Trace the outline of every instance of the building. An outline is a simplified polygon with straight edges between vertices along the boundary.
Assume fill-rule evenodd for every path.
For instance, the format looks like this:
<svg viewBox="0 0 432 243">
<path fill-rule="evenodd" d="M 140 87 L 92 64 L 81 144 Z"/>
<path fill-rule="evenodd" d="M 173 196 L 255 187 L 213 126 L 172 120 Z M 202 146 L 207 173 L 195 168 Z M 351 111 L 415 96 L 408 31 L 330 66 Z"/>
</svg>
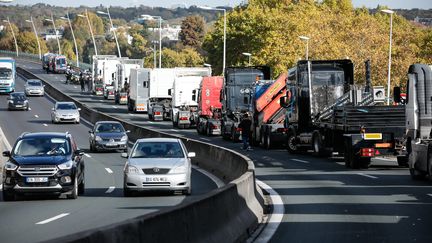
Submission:
<svg viewBox="0 0 432 243">
<path fill-rule="evenodd" d="M 179 34 L 181 30 L 181 26 L 179 25 L 175 25 L 171 26 L 167 24 L 165 27 L 162 27 L 161 32 L 162 39 L 166 38 L 167 39 L 171 41 L 178 41 L 179 39 Z M 159 28 L 149 28 L 148 30 L 154 34 L 152 35 L 158 35 L 159 33 Z"/>
<path fill-rule="evenodd" d="M 64 29 L 62 27 L 61 29 L 57 29 L 57 32 L 55 33 L 54 29 L 47 29 L 49 30 L 45 33 L 42 33 L 42 35 L 43 39 L 47 41 L 52 39 L 56 39 L 58 37 L 60 39 L 62 38 L 64 33 Z"/>
<path fill-rule="evenodd" d="M 432 26 L 432 18 L 421 18 L 417 16 L 414 20 L 415 23 L 417 23 L 427 26 Z"/>
</svg>

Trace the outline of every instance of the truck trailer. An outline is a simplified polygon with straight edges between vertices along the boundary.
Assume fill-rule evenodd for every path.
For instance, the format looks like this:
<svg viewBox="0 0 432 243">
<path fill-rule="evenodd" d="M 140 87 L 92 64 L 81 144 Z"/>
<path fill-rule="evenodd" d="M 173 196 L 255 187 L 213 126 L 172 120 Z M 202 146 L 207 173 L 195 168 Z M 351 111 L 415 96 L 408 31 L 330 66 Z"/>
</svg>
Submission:
<svg viewBox="0 0 432 243">
<path fill-rule="evenodd" d="M 0 93 L 10 93 L 15 91 L 16 73 L 16 64 L 15 59 L 7 57 L 0 57 Z"/>
<path fill-rule="evenodd" d="M 151 69 L 145 68 L 132 68 L 130 71 L 130 79 L 128 97 L 128 101 L 127 103 L 129 111 L 138 112 L 147 112 L 149 97 L 149 78 Z"/>
<path fill-rule="evenodd" d="M 381 156 L 403 156 L 403 146 L 405 126 L 405 108 L 401 106 L 390 106 L 378 105 L 385 100 L 378 99 L 377 94 L 383 90 L 364 90 L 354 86 L 354 64 L 349 60 L 317 60 L 311 61 L 303 60 L 298 62 L 296 66 L 288 71 L 287 95 L 281 98 L 281 103 L 288 110 L 285 117 L 286 147 L 290 153 L 311 150 L 318 156 L 330 156 L 333 152 L 343 154 L 346 167 L 353 168 L 367 168 L 370 164 L 371 158 Z"/>
<path fill-rule="evenodd" d="M 221 90 L 223 86 L 223 76 L 212 76 L 210 77 L 203 77 L 199 90 L 197 91 L 198 95 L 197 99 L 198 99 L 197 125 L 196 129 L 199 134 L 204 134 L 208 136 L 215 135 L 221 135 L 221 126 L 222 104 L 220 98 Z"/>
<path fill-rule="evenodd" d="M 148 101 L 147 106 L 148 116 L 150 120 L 158 121 L 171 119 L 171 110 L 170 110 L 172 99 L 170 92 L 174 82 L 175 74 L 175 70 L 172 68 L 156 68 L 154 69 L 148 69 L 149 74 L 146 85 L 148 85 Z"/>
</svg>

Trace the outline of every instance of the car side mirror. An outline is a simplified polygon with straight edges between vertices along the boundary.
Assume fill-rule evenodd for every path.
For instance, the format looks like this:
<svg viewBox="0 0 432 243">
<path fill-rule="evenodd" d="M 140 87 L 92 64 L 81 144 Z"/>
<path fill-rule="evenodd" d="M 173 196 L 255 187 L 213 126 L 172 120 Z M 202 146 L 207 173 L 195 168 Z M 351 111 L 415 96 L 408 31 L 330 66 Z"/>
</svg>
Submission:
<svg viewBox="0 0 432 243">
<path fill-rule="evenodd" d="M 7 97 L 7 100 L 12 100 L 11 97 Z"/>
<path fill-rule="evenodd" d="M 401 88 L 399 87 L 394 87 L 393 92 L 393 96 L 394 96 L 393 98 L 396 103 L 401 103 Z"/>
<path fill-rule="evenodd" d="M 11 152 L 9 151 L 5 151 L 2 153 L 3 157 L 10 157 L 11 156 Z"/>
<path fill-rule="evenodd" d="M 77 155 L 82 156 L 84 155 L 84 152 L 81 150 L 79 149 L 75 151 L 74 154 L 74 155 L 79 156 Z"/>
<path fill-rule="evenodd" d="M 194 152 L 189 152 L 188 154 L 188 158 L 192 158 L 196 157 L 196 153 Z"/>
<path fill-rule="evenodd" d="M 192 100 L 195 101 L 196 101 L 196 95 L 194 93 L 192 96 Z"/>
<path fill-rule="evenodd" d="M 172 89 L 168 89 L 168 95 L 172 95 Z"/>
<path fill-rule="evenodd" d="M 91 134 L 93 134 L 93 131 L 91 130 L 88 132 Z"/>
<path fill-rule="evenodd" d="M 121 157 L 124 158 L 128 158 L 128 153 L 121 153 Z"/>
</svg>

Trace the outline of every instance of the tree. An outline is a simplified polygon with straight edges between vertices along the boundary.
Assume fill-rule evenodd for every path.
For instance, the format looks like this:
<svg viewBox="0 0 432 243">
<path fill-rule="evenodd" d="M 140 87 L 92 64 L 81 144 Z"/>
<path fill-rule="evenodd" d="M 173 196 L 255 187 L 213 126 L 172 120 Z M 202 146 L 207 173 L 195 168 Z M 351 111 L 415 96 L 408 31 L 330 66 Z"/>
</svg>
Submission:
<svg viewBox="0 0 432 243">
<path fill-rule="evenodd" d="M 20 48 L 20 51 L 23 52 L 28 53 L 39 54 L 39 49 L 36 38 L 34 33 L 32 32 L 24 31 L 26 32 L 20 32 L 17 36 L 17 43 Z M 41 54 L 43 54 L 48 51 L 45 41 L 41 40 L 40 38 L 39 42 L 41 46 Z"/>
<path fill-rule="evenodd" d="M 183 44 L 185 46 L 189 46 L 198 49 L 201 47 L 203 39 L 204 39 L 205 32 L 204 25 L 205 27 L 204 19 L 200 16 L 194 15 L 196 16 L 189 16 L 185 18 L 182 22 L 181 26 L 181 30 L 179 34 L 179 38 Z"/>
</svg>

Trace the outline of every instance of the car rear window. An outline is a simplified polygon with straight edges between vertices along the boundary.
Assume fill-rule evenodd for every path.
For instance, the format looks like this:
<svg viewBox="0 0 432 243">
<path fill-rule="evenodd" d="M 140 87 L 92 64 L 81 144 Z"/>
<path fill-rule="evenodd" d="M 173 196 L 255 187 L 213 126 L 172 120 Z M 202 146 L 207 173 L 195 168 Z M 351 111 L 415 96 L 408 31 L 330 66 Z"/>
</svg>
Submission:
<svg viewBox="0 0 432 243">
<path fill-rule="evenodd" d="M 184 158 L 184 154 L 181 145 L 177 142 L 139 142 L 134 148 L 131 154 L 131 158 Z"/>
</svg>

